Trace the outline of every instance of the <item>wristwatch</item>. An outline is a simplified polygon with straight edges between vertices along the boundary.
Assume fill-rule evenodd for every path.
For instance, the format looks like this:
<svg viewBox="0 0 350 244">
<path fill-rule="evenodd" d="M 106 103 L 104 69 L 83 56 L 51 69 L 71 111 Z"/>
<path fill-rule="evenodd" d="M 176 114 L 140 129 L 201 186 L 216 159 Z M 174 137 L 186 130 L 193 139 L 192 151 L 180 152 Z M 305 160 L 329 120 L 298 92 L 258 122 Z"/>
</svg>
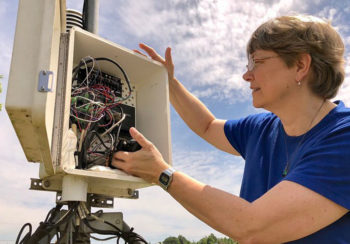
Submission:
<svg viewBox="0 0 350 244">
<path fill-rule="evenodd" d="M 163 189 L 167 191 L 167 190 L 171 183 L 173 178 L 173 174 L 176 170 L 171 167 L 162 172 L 159 177 L 159 181 L 160 185 Z"/>
</svg>

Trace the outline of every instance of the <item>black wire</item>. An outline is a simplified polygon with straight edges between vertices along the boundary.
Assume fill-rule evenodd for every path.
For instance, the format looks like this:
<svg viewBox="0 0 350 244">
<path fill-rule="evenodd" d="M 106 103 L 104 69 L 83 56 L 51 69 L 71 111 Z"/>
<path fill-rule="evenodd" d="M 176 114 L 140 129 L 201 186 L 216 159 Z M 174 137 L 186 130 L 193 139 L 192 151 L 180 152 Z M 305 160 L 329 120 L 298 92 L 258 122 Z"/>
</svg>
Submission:
<svg viewBox="0 0 350 244">
<path fill-rule="evenodd" d="M 31 236 L 32 228 L 31 223 L 26 223 L 21 229 L 16 240 L 16 244 L 31 244 L 38 243 L 45 237 L 49 237 L 49 239 L 56 235 L 57 240 L 57 244 L 61 243 L 66 238 L 68 233 L 67 231 L 70 226 L 73 225 L 75 232 L 73 236 L 73 244 L 77 237 L 81 225 L 76 227 L 74 221 L 77 214 L 77 209 L 80 202 L 69 203 L 69 212 L 64 213 L 64 217 L 55 222 L 54 221 L 57 217 L 57 211 L 61 212 L 60 210 L 62 206 L 58 204 L 57 206 L 49 211 L 46 217 L 45 222 L 41 222 L 39 226 L 35 232 Z M 147 241 L 137 234 L 138 233 L 133 232 L 133 228 L 129 228 L 124 222 L 123 228 L 127 228 L 127 232 L 120 229 L 115 225 L 105 220 L 102 222 L 116 230 L 102 230 L 92 227 L 89 222 L 95 220 L 90 214 L 87 218 L 81 219 L 85 225 L 91 229 L 95 233 L 103 235 L 115 235 L 115 237 L 109 237 L 101 240 L 109 240 L 117 237 L 117 242 L 118 244 L 121 238 L 127 243 L 143 243 L 147 244 Z M 24 230 L 28 225 L 29 231 L 20 242 L 20 238 Z M 97 216 L 101 216 L 103 213 L 102 209 L 94 214 Z M 66 224 L 65 229 L 61 232 L 58 228 L 64 224 Z M 55 232 L 51 231 L 55 230 Z"/>
<path fill-rule="evenodd" d="M 92 230 L 96 233 L 98 234 L 105 235 L 115 235 L 119 236 L 122 234 L 116 231 L 104 230 L 97 229 L 91 226 L 89 222 L 90 221 L 92 220 L 87 220 L 86 217 L 83 221 L 85 225 L 86 225 Z"/>
<path fill-rule="evenodd" d="M 99 134 L 95 131 L 92 131 L 90 132 L 95 134 L 95 135 L 99 140 L 103 146 L 107 149 L 109 149 L 109 147 L 107 147 L 102 139 Z"/>
<path fill-rule="evenodd" d="M 98 234 L 105 235 L 116 235 L 117 237 L 117 242 L 118 244 L 121 237 L 126 243 L 135 243 L 136 241 L 139 242 L 147 244 L 147 241 L 141 237 L 141 236 L 134 232 L 133 233 L 133 228 L 130 229 L 130 231 L 123 231 L 113 224 L 107 221 L 104 221 L 104 223 L 116 229 L 116 231 L 104 230 L 97 229 L 91 226 L 89 222 L 90 221 L 94 221 L 94 219 L 88 220 L 89 219 L 84 219 L 84 224 L 85 224 L 92 230 L 96 233 Z"/>
<path fill-rule="evenodd" d="M 59 221 L 53 224 L 49 223 L 48 224 L 49 226 L 53 228 L 56 227 L 61 224 L 67 222 L 70 218 L 71 217 L 74 215 L 79 204 L 79 202 L 73 202 L 68 211 L 69 212 L 64 214 L 66 214 L 64 218 L 59 220 Z"/>
<path fill-rule="evenodd" d="M 67 222 L 69 223 L 66 223 L 66 225 L 65 230 L 64 230 L 62 235 L 61 235 L 60 239 L 57 240 L 56 244 L 60 244 L 67 235 L 68 233 L 68 229 L 71 223 Z"/>
<path fill-rule="evenodd" d="M 48 213 L 44 221 L 44 222 L 48 222 L 49 218 L 50 216 L 50 218 L 54 218 L 54 216 L 52 216 L 53 213 L 58 214 L 63 205 L 61 204 L 57 204 L 56 207 L 52 208 Z"/>
<path fill-rule="evenodd" d="M 145 240 L 139 235 L 137 233 L 133 232 L 133 228 L 132 228 L 128 231 L 124 231 L 120 230 L 117 226 L 107 221 L 105 221 L 103 222 L 111 226 L 117 230 L 117 231 L 121 232 L 121 238 L 122 238 L 126 241 L 130 243 L 130 241 L 140 241 L 147 244 L 147 241 Z"/>
<path fill-rule="evenodd" d="M 116 62 L 111 59 L 104 57 L 100 57 L 98 58 L 94 58 L 95 61 L 107 61 L 112 63 L 117 66 L 122 73 L 128 86 L 129 92 L 131 93 L 132 91 L 129 79 L 123 68 Z M 84 60 L 85 62 L 80 61 L 80 62 L 73 70 L 73 75 L 74 79 L 77 74 L 77 72 L 82 65 L 88 64 L 94 61 L 91 59 L 89 60 Z"/>
<path fill-rule="evenodd" d="M 95 240 L 102 241 L 112 240 L 110 239 L 118 238 L 118 236 L 114 236 L 105 238 L 98 238 L 94 236 L 89 235 L 91 236 L 89 237 Z"/>
<path fill-rule="evenodd" d="M 118 68 L 122 73 L 124 77 L 128 87 L 129 91 L 129 97 L 132 91 L 129 79 L 126 73 L 122 67 L 118 63 L 111 59 L 104 57 L 99 57 L 97 58 L 85 59 L 80 60 L 79 64 L 73 69 L 73 80 L 78 80 L 78 71 L 82 66 L 86 66 L 92 62 L 99 61 L 106 61 L 111 63 L 118 67 Z M 82 144 L 83 146 L 81 150 L 78 154 L 78 168 L 87 168 L 91 165 L 94 165 L 101 161 L 101 159 L 96 159 L 91 162 L 88 158 L 88 150 L 93 138 L 91 134 L 87 133 Z M 119 142 L 119 137 L 122 126 L 122 121 L 118 127 L 116 136 L 109 134 L 115 138 L 114 142 L 110 149 L 106 146 L 104 142 L 97 132 L 94 132 L 95 135 L 101 143 L 106 150 L 105 153 L 105 157 L 108 165 L 112 164 L 111 163 L 113 154 L 116 150 L 117 146 Z M 93 82 L 95 81 L 97 76 L 101 71 L 99 67 L 98 62 L 95 63 L 98 67 L 98 71 Z M 124 112 L 121 106 L 117 106 L 121 112 L 121 118 L 123 118 Z M 92 71 L 93 67 L 90 67 L 90 71 L 86 71 L 88 72 Z"/>
<path fill-rule="evenodd" d="M 77 207 L 79 203 L 80 202 L 75 202 L 71 204 L 69 204 L 69 208 L 71 208 L 65 214 L 63 218 L 61 218 L 56 222 L 54 222 L 57 217 L 57 216 L 60 212 L 61 205 L 58 204 L 54 209 L 50 210 L 45 221 L 40 223 L 39 226 L 33 234 L 34 235 L 28 236 L 27 242 L 24 242 L 24 244 L 35 244 L 47 237 L 51 238 L 59 232 L 59 226 L 63 224 L 72 219 L 76 212 Z M 62 239 L 64 235 L 61 235 L 58 240 Z M 23 243 L 22 241 L 20 244 Z M 59 214 L 58 217 L 60 217 Z M 56 232 L 51 232 L 54 231 Z"/>
<path fill-rule="evenodd" d="M 127 75 L 122 67 L 116 62 L 108 58 L 104 57 L 99 57 L 101 58 L 95 58 L 96 61 L 108 61 L 116 65 L 120 70 L 125 78 L 125 80 L 128 86 L 130 94 L 132 92 L 131 85 L 130 87 L 130 82 Z"/>
<path fill-rule="evenodd" d="M 114 143 L 113 151 L 117 151 L 116 150 L 119 140 L 120 131 L 122 127 L 123 121 L 119 124 L 119 125 L 116 137 Z M 122 107 L 120 106 L 117 107 L 120 109 L 121 114 L 121 118 L 123 118 L 124 113 Z"/>
<path fill-rule="evenodd" d="M 25 241 L 29 238 L 30 238 L 32 230 L 32 227 L 30 223 L 27 223 L 23 225 L 18 235 L 16 240 L 16 244 L 24 243 L 24 241 Z M 23 232 L 23 231 L 28 225 L 29 230 L 22 240 L 21 241 L 20 243 L 19 241 L 21 236 Z"/>
</svg>

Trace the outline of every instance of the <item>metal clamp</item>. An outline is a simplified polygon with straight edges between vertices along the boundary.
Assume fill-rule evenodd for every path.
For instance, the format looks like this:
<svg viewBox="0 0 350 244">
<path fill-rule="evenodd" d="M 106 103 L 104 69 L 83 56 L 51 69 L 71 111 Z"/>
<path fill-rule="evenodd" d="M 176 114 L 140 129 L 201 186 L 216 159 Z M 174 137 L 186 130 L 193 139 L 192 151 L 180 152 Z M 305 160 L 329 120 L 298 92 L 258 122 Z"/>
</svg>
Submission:
<svg viewBox="0 0 350 244">
<path fill-rule="evenodd" d="M 42 180 L 40 179 L 31 178 L 31 182 L 30 189 L 33 190 L 45 190 L 42 185 Z"/>
<path fill-rule="evenodd" d="M 43 70 L 39 72 L 39 76 L 38 91 L 41 92 L 53 92 L 54 79 L 54 75 L 53 71 L 47 71 Z M 50 83 L 50 76 L 52 76 L 51 81 Z"/>
<path fill-rule="evenodd" d="M 113 208 L 114 203 L 114 199 L 115 198 L 106 196 L 95 194 L 91 194 L 90 192 L 87 197 L 87 201 L 91 207 L 111 208 Z"/>
</svg>

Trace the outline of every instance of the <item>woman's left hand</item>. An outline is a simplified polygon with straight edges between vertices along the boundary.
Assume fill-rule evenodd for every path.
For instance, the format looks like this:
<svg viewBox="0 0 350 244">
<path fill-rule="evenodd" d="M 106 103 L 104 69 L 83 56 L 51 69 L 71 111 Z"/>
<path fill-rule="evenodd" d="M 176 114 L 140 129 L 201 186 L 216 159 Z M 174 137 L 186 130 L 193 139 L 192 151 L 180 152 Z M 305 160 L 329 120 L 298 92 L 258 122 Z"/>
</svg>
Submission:
<svg viewBox="0 0 350 244">
<path fill-rule="evenodd" d="M 135 152 L 129 152 L 121 151 L 117 152 L 113 155 L 112 164 L 113 166 L 122 170 L 129 174 L 140 177 L 148 182 L 153 183 L 157 183 L 161 172 L 170 167 L 164 160 L 161 154 L 155 146 L 148 140 L 138 131 L 134 128 L 130 128 L 130 135 L 139 143 L 142 148 Z"/>
</svg>

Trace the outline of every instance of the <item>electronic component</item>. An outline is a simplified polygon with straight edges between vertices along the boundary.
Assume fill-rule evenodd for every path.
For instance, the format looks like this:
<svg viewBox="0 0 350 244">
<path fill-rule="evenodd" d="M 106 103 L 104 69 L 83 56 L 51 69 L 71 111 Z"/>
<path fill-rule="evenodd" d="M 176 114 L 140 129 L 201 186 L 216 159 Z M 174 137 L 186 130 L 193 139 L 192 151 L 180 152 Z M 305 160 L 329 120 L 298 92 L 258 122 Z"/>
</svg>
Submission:
<svg viewBox="0 0 350 244">
<path fill-rule="evenodd" d="M 78 82 L 82 82 L 88 75 L 89 77 L 89 85 L 91 86 L 99 84 L 110 88 L 117 97 L 121 97 L 122 95 L 122 83 L 120 78 L 106 73 L 102 72 L 99 70 L 89 68 L 87 69 L 83 67 L 82 67 L 78 70 L 76 80 Z"/>
<path fill-rule="evenodd" d="M 78 140 L 77 150 L 75 154 L 78 162 L 76 162 L 77 168 L 86 169 L 96 165 L 110 166 L 113 153 L 119 150 L 134 151 L 141 147 L 133 141 L 129 133 L 129 128 L 135 126 L 135 107 L 125 104 L 133 97 L 130 82 L 124 70 L 114 61 L 107 58 L 101 58 L 85 57 L 80 62 L 73 70 L 73 74 L 71 98 L 71 104 L 70 121 L 71 127 L 76 127 Z M 125 80 L 123 80 L 119 77 L 106 73 L 101 70 L 101 61 L 113 63 L 123 75 Z M 135 104 L 134 100 L 131 104 Z"/>
</svg>

